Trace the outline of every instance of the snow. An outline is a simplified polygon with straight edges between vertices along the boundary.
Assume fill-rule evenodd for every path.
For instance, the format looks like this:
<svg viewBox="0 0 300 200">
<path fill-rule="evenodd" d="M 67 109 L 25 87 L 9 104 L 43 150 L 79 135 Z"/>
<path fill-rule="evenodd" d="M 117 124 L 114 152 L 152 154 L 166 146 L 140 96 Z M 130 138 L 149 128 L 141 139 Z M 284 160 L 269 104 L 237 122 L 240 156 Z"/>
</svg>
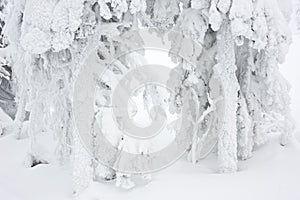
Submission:
<svg viewBox="0 0 300 200">
<path fill-rule="evenodd" d="M 214 200 L 214 199 L 249 200 L 263 200 L 267 199 L 278 200 L 286 199 L 291 200 L 300 200 L 300 194 L 299 186 L 300 176 L 300 157 L 299 126 L 296 130 L 298 141 L 294 141 L 289 146 L 283 147 L 279 145 L 280 135 L 276 134 L 272 135 L 270 142 L 256 150 L 252 158 L 246 161 L 239 162 L 239 168 L 238 172 L 229 174 L 215 174 L 217 159 L 215 155 L 210 156 L 196 165 L 193 165 L 185 160 L 181 160 L 172 166 L 152 176 L 153 180 L 149 184 L 132 189 L 128 191 L 116 188 L 113 183 L 92 183 L 89 188 L 76 197 L 77 200 L 111 200 L 120 199 L 125 200 L 184 199 L 195 199 L 195 197 Z M 70 175 L 68 171 L 59 167 L 54 163 L 46 165 L 39 165 L 33 168 L 28 168 L 24 167 L 24 159 L 26 155 L 27 146 L 29 142 L 28 139 L 17 140 L 11 135 L 0 137 L 0 199 L 7 200 L 72 200 Z M 300 43 L 300 37 L 295 35 L 294 40 L 284 64 L 281 68 L 283 74 L 290 82 L 293 87 L 291 91 L 292 103 L 292 111 L 297 123 L 300 124 L 300 96 L 299 92 L 300 87 L 298 75 L 299 73 L 298 58 Z M 44 141 L 48 141 L 47 136 Z M 3 119 L 2 114 L 0 118 Z"/>
<path fill-rule="evenodd" d="M 21 44 L 23 49 L 33 54 L 40 54 L 45 52 L 53 47 L 55 51 L 59 51 L 69 47 L 73 41 L 74 37 L 74 33 L 78 28 L 81 23 L 81 19 L 83 6 L 83 0 L 67 0 L 58 2 L 45 0 L 42 1 L 38 0 L 27 0 L 24 13 L 24 22 L 22 26 Z"/>
<path fill-rule="evenodd" d="M 115 187 L 114 183 L 106 183 L 94 182 L 84 191 L 75 198 L 79 200 L 93 200 L 104 199 L 108 200 L 121 199 L 139 200 L 170 199 L 193 199 L 197 198 L 208 199 L 250 199 L 264 200 L 269 199 L 277 200 L 281 199 L 296 200 L 300 199 L 299 183 L 300 179 L 300 130 L 298 125 L 295 133 L 298 140 L 294 140 L 291 144 L 285 147 L 280 146 L 280 134 L 273 133 L 269 142 L 262 147 L 255 149 L 253 157 L 246 161 L 240 161 L 238 165 L 238 172 L 227 174 L 217 174 L 217 157 L 215 152 L 206 159 L 201 161 L 197 165 L 193 165 L 184 159 L 180 160 L 172 166 L 160 172 L 153 175 L 153 179 L 149 184 L 141 183 L 135 188 L 128 191 Z M 29 139 L 16 140 L 12 134 L 0 137 L 0 200 L 67 200 L 72 199 L 72 194 L 70 168 L 62 168 L 50 157 L 50 164 L 44 164 L 38 165 L 33 168 L 27 168 L 25 164 L 27 158 Z M 22 32 L 27 34 L 22 35 L 21 43 L 25 50 L 32 53 L 44 52 L 52 47 L 59 50 L 68 46 L 74 36 L 64 29 L 66 28 L 74 31 L 77 27 L 79 18 L 81 14 L 80 8 L 73 8 L 74 12 L 71 16 L 65 15 L 63 20 L 53 26 L 51 17 L 53 4 L 44 4 L 37 9 L 29 4 L 26 9 L 33 9 L 42 12 L 37 15 L 33 12 L 26 12 L 33 14 L 25 16 L 25 23 Z M 300 48 L 300 36 L 295 36 L 294 41 L 285 62 L 281 68 L 285 78 L 291 83 L 292 111 L 297 124 L 300 124 L 300 96 L 299 92 L 300 87 L 298 75 L 298 52 Z M 119 17 L 127 10 L 127 0 L 99 0 L 100 9 L 105 10 L 103 17 L 109 20 L 113 15 Z M 214 1 L 210 9 L 210 16 L 209 20 L 214 30 L 219 30 L 222 20 L 222 13 L 227 12 L 229 8 L 228 0 Z M 179 8 L 171 9 L 166 18 L 164 14 L 166 9 L 156 9 L 155 18 L 162 27 L 173 23 L 173 15 L 175 16 Z M 256 36 L 264 35 L 257 41 L 256 48 L 263 48 L 266 38 L 264 33 L 266 22 L 264 16 L 257 16 L 253 29 L 257 31 L 263 31 Z M 50 145 L 53 140 L 50 134 L 40 134 L 43 148 L 47 151 L 55 151 L 50 148 L 56 145 Z M 10 122 L 6 115 L 0 109 L 0 124 L 5 121 Z M 109 8 L 104 6 L 104 2 L 112 2 L 113 13 L 110 13 Z M 132 13 L 138 12 L 145 8 L 132 6 Z M 51 27 L 55 32 L 55 41 L 49 31 Z M 205 7 L 205 5 L 198 5 L 193 1 L 194 8 Z M 41 4 L 35 0 L 30 0 L 34 6 Z M 164 5 L 167 1 L 161 0 L 156 6 Z M 67 23 L 70 16 L 74 24 Z M 164 24 L 165 18 L 172 19 Z M 63 4 L 61 8 L 65 8 L 64 1 L 59 1 Z M 202 32 L 195 28 L 195 33 Z M 137 0 L 134 2 L 144 2 L 144 0 Z M 57 13 L 63 13 L 58 8 Z M 194 77 L 189 77 L 193 83 Z M 202 21 L 195 23 L 201 25 Z M 27 33 L 25 29 L 31 29 Z M 67 4 L 71 2 L 66 0 Z M 76 160 L 83 163 L 82 160 Z"/>
<path fill-rule="evenodd" d="M 215 31 L 217 31 L 220 27 L 223 19 L 222 18 L 221 14 L 218 12 L 215 1 L 213 1 L 212 0 L 211 5 L 209 12 L 209 24 L 211 24 L 211 28 Z"/>
<path fill-rule="evenodd" d="M 104 19 L 109 20 L 112 16 L 111 12 L 110 12 L 109 8 L 104 1 L 105 0 L 99 0 L 98 2 L 100 6 L 100 14 Z"/>
<path fill-rule="evenodd" d="M 0 199 L 11 200 L 35 200 L 42 199 L 46 200 L 61 199 L 68 199 L 68 191 L 71 191 L 68 174 L 66 172 L 55 165 L 39 165 L 32 169 L 24 167 L 24 159 L 26 156 L 28 141 L 27 139 L 21 140 L 16 140 L 11 134 L 0 139 Z"/>
<path fill-rule="evenodd" d="M 290 90 L 291 98 L 291 111 L 296 123 L 296 132 L 295 130 L 296 137 L 300 139 L 300 103 L 299 105 L 300 99 L 300 92 L 299 94 L 300 87 L 300 83 L 299 76 L 300 68 L 298 59 L 300 48 L 300 35 L 295 35 L 293 38 L 293 42 L 290 47 L 289 49 L 289 53 L 287 55 L 285 59 L 285 63 L 281 66 L 280 70 L 283 75 L 289 82 L 291 86 L 291 92 Z"/>
<path fill-rule="evenodd" d="M 274 200 L 279 199 L 299 200 L 300 196 L 299 185 L 300 169 L 300 142 L 296 141 L 286 148 L 279 145 L 279 135 L 275 134 L 270 142 L 263 147 L 254 152 L 254 157 L 249 160 L 240 162 L 239 172 L 231 174 L 215 174 L 215 170 L 216 157 L 212 156 L 201 162 L 195 166 L 185 160 L 181 160 L 171 167 L 154 175 L 152 181 L 147 185 L 133 189 L 129 191 L 118 189 L 113 184 L 101 183 L 94 183 L 80 195 L 75 198 L 78 200 L 113 200 L 117 199 L 127 200 L 179 199 L 193 199 L 198 196 L 204 199 L 223 199 L 240 200 L 242 196 L 246 200 L 261 200 L 270 199 Z M 24 158 L 28 141 L 24 140 L 16 140 L 11 136 L 6 136 L 0 140 L 0 195 L 1 199 L 10 200 L 67 200 L 72 199 L 69 179 L 67 171 L 61 169 L 54 164 L 44 165 L 39 165 L 32 169 L 24 168 L 22 160 Z"/>
<path fill-rule="evenodd" d="M 128 192 L 120 191 L 114 188 L 110 185 L 106 185 L 95 183 L 86 191 L 81 196 L 82 199 L 92 199 L 98 196 L 102 199 L 121 199 L 126 200 L 141 199 L 145 200 L 162 199 L 194 199 L 199 196 L 202 199 L 241 199 L 242 196 L 244 200 L 262 199 L 283 199 L 287 198 L 293 200 L 299 199 L 300 193 L 297 186 L 299 174 L 300 158 L 295 162 L 294 160 L 299 152 L 299 143 L 285 149 L 279 146 L 276 142 L 272 142 L 262 149 L 256 152 L 255 158 L 241 163 L 240 172 L 233 174 L 214 174 L 212 165 L 217 161 L 213 157 L 197 166 L 193 166 L 185 161 L 180 161 L 170 168 L 156 175 L 151 183 L 145 187 L 137 188 Z"/>
<path fill-rule="evenodd" d="M 8 126 L 13 122 L 11 118 L 1 109 L 3 108 L 0 108 L 0 127 L 2 131 L 0 131 L 0 138 L 1 140 L 1 136 L 6 134 L 5 133 L 3 130 L 3 129 Z"/>
<path fill-rule="evenodd" d="M 12 121 L 12 120 L 2 109 L 1 107 L 0 109 L 0 124 L 5 124 L 13 122 Z"/>
<path fill-rule="evenodd" d="M 138 12 L 145 12 L 147 5 L 146 6 L 146 1 L 144 0 L 133 0 L 132 2 L 131 0 L 130 7 L 130 11 L 133 15 L 134 14 Z"/>
</svg>

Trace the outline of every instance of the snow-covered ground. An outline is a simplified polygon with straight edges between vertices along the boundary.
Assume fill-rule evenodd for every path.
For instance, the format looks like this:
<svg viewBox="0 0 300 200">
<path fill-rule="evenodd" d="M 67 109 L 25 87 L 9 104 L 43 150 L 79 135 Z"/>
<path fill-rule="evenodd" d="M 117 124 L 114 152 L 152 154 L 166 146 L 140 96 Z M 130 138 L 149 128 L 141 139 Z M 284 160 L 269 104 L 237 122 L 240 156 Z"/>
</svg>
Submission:
<svg viewBox="0 0 300 200">
<path fill-rule="evenodd" d="M 299 133 L 300 127 L 298 126 L 296 131 L 298 140 L 286 147 L 279 146 L 279 135 L 275 134 L 271 136 L 271 140 L 264 146 L 256 150 L 253 158 L 239 163 L 239 172 L 231 174 L 216 174 L 216 159 L 213 155 L 195 166 L 182 159 L 169 168 L 153 175 L 153 180 L 147 185 L 127 191 L 114 187 L 112 184 L 94 183 L 78 197 L 78 200 L 115 200 L 120 199 L 124 200 L 185 199 L 208 199 L 217 200 L 221 199 L 240 200 L 280 200 L 284 199 L 291 200 L 300 200 L 300 150 Z M 68 171 L 59 167 L 55 164 L 39 165 L 33 168 L 25 168 L 23 162 L 26 156 L 26 152 L 28 143 L 27 139 L 21 140 L 16 140 L 10 135 L 0 138 L 0 200 L 67 200 L 72 198 L 70 177 Z M 285 64 L 281 67 L 284 75 L 290 82 L 293 87 L 291 92 L 292 100 L 292 111 L 298 125 L 300 125 L 300 84 L 298 64 L 298 58 L 300 47 L 300 36 L 296 36 Z"/>
<path fill-rule="evenodd" d="M 299 186 L 300 176 L 300 143 L 295 141 L 289 146 L 285 147 L 279 146 L 279 135 L 274 135 L 269 143 L 256 151 L 254 157 L 247 161 L 240 162 L 239 172 L 231 174 L 215 174 L 216 160 L 213 155 L 195 166 L 183 160 L 179 160 L 176 164 L 165 170 L 153 175 L 153 180 L 147 185 L 128 191 L 122 190 L 111 184 L 98 183 L 94 183 L 78 197 L 78 200 L 118 200 L 116 199 L 129 200 L 178 199 L 192 199 L 199 198 L 203 199 L 260 200 L 280 200 L 284 199 L 293 200 L 300 200 L 300 194 Z M 68 172 L 52 164 L 46 165 L 39 165 L 33 168 L 24 168 L 23 161 L 26 155 L 27 143 L 29 142 L 25 140 L 16 140 L 11 136 L 6 136 L 0 140 L 0 199 L 7 200 L 66 200 L 71 199 L 71 187 L 70 178 Z"/>
</svg>

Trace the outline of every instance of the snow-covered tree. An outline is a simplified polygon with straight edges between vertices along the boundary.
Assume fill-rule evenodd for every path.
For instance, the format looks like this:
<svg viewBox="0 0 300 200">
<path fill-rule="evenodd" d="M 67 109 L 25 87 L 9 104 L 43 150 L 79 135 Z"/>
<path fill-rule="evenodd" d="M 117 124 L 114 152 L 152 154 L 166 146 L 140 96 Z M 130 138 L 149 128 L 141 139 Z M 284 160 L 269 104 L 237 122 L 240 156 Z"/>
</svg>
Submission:
<svg viewBox="0 0 300 200">
<path fill-rule="evenodd" d="M 183 88 L 187 86 L 195 89 L 198 95 L 199 101 L 202 105 L 199 112 L 202 113 L 209 104 L 207 94 L 212 95 L 215 89 L 220 90 L 217 94 L 223 96 L 223 103 L 219 102 L 221 109 L 217 110 L 217 121 L 222 124 L 210 129 L 218 132 L 218 150 L 221 171 L 235 171 L 237 167 L 237 155 L 241 160 L 251 157 L 254 145 L 262 145 L 267 139 L 267 133 L 280 130 L 283 134 L 282 144 L 287 142 L 293 127 L 289 111 L 286 106 L 289 102 L 288 92 L 289 87 L 278 71 L 278 63 L 283 62 L 287 48 L 291 41 L 291 37 L 288 26 L 290 15 L 291 2 L 273 1 L 242 1 L 238 0 L 228 1 L 199 1 L 195 0 L 188 3 L 182 1 L 182 9 L 178 17 L 173 18 L 174 30 L 182 32 L 184 36 L 190 37 L 201 45 L 187 44 L 184 38 L 174 38 L 172 52 L 180 53 L 187 57 L 197 57 L 198 66 L 188 66 L 183 62 L 176 70 L 180 72 L 182 76 L 178 83 L 178 95 L 173 96 L 175 105 L 180 107 Z M 208 85 L 211 81 L 216 79 L 216 73 L 221 73 L 224 69 L 226 74 L 219 75 L 218 81 L 221 88 L 215 87 L 216 83 Z M 203 123 L 198 134 L 200 138 L 204 136 L 207 124 Z M 199 80 L 189 83 L 190 76 L 195 77 Z M 199 152 L 200 156 L 203 143 L 199 142 Z M 166 4 L 166 8 L 171 10 L 171 5 Z M 210 115 L 206 118 L 209 122 L 209 117 L 215 118 Z M 160 12 L 161 17 L 166 15 Z M 225 105 L 230 102 L 232 106 Z M 232 92 L 226 91 L 231 88 Z M 281 109 L 283 105 L 286 109 Z M 224 24 L 228 24 L 226 28 Z"/>
<path fill-rule="evenodd" d="M 11 61 L 7 48 L 8 45 L 7 40 L 4 34 L 4 31 L 9 11 L 9 5 L 7 1 L 1 1 L 0 4 L 0 106 L 12 119 L 15 117 L 15 113 L 14 90 L 14 86 L 12 82 L 13 82 Z M 1 133 L 7 132 L 5 130 L 1 130 Z M 5 129 L 8 127 L 1 127 L 1 129 Z"/>
<path fill-rule="evenodd" d="M 17 138 L 30 137 L 30 147 L 28 155 L 29 167 L 42 163 L 55 162 L 39 143 L 39 134 L 51 134 L 56 140 L 56 160 L 62 164 L 73 168 L 74 182 L 81 182 L 73 187 L 77 193 L 92 180 L 104 179 L 109 180 L 116 178 L 127 186 L 131 186 L 129 175 L 120 173 L 99 164 L 95 155 L 90 156 L 83 147 L 76 132 L 73 116 L 73 96 L 74 84 L 87 59 L 96 50 L 97 54 L 93 64 L 106 67 L 111 76 L 122 76 L 125 71 L 142 63 L 141 54 L 127 52 L 143 45 L 143 40 L 138 33 L 125 35 L 128 31 L 144 27 L 151 28 L 161 37 L 167 35 L 171 43 L 170 56 L 177 66 L 174 70 L 175 74 L 169 81 L 170 85 L 177 92 L 168 99 L 170 112 L 179 113 L 185 103 L 184 99 L 189 93 L 193 102 L 191 114 L 194 121 L 193 135 L 188 157 L 191 162 L 195 163 L 216 149 L 220 172 L 235 172 L 238 168 L 238 159 L 244 160 L 251 157 L 254 147 L 265 143 L 268 139 L 268 132 L 282 132 L 282 145 L 286 145 L 290 139 L 293 128 L 289 107 L 289 86 L 279 72 L 278 65 L 283 62 L 291 40 L 291 36 L 288 25 L 290 18 L 291 1 L 274 0 L 110 0 L 11 0 L 0 4 L 0 33 L 1 63 L 3 59 L 2 49 L 5 49 L 5 65 L 1 64 L 1 79 L 11 76 L 16 86 L 16 95 L 15 100 L 18 106 L 13 125 L 13 131 Z M 115 80 L 98 80 L 97 85 L 101 94 L 97 106 L 98 110 L 109 108 L 112 100 L 108 97 Z M 158 93 L 156 88 L 150 85 L 144 90 L 145 108 L 152 103 Z M 124 54 L 128 53 L 117 63 L 111 64 L 110 60 Z M 96 111 L 94 118 L 101 122 L 105 117 Z M 4 66 L 12 66 L 12 74 L 7 72 Z M 90 136 L 94 141 L 98 137 L 93 131 Z M 96 154 L 97 144 L 93 142 L 93 153 Z M 116 143 L 121 144 L 121 139 L 116 137 Z M 4 4 L 8 9 L 4 17 Z"/>
</svg>

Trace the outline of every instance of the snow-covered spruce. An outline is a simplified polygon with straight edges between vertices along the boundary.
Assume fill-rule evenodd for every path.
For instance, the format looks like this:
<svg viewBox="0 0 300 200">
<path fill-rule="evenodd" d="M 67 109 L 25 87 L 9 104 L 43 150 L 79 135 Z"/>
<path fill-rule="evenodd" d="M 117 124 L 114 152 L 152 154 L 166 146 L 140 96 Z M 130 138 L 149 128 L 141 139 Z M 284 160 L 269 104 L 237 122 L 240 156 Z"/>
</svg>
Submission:
<svg viewBox="0 0 300 200">
<path fill-rule="evenodd" d="M 118 179 L 117 184 L 130 183 L 129 176 L 117 173 L 98 164 L 93 157 L 89 157 L 76 138 L 73 120 L 72 96 L 73 86 L 82 64 L 93 49 L 98 48 L 98 62 L 107 67 L 109 59 L 143 43 L 138 35 L 132 35 L 126 40 L 120 40 L 116 37 L 138 27 L 155 27 L 158 34 L 163 35 L 173 30 L 182 34 L 168 36 L 172 45 L 170 52 L 180 54 L 197 64 L 193 66 L 183 60 L 171 56 L 173 60 L 179 63 L 175 70 L 181 75 L 170 82 L 177 93 L 169 98 L 171 112 L 179 112 L 182 107 L 184 93 L 191 90 L 195 92 L 199 106 L 194 108 L 200 116 L 206 116 L 198 123 L 193 139 L 189 158 L 194 163 L 203 158 L 213 149 L 217 148 L 220 172 L 232 172 L 238 170 L 238 160 L 251 158 L 254 147 L 265 143 L 268 139 L 268 133 L 278 131 L 282 133 L 281 145 L 286 145 L 291 138 L 293 126 L 289 108 L 289 86 L 278 70 L 278 64 L 283 62 L 291 39 L 288 23 L 290 19 L 291 2 L 278 0 L 259 0 L 255 1 L 241 0 L 99 0 L 60 0 L 56 1 L 42 0 L 13 0 L 0 4 L 6 11 L 0 13 L 1 26 L 0 51 L 1 61 L 6 60 L 12 68 L 12 78 L 16 87 L 16 101 L 18 108 L 11 131 L 17 138 L 30 137 L 30 147 L 28 156 L 29 166 L 57 161 L 66 166 L 72 166 L 75 182 L 82 181 L 74 186 L 75 193 L 86 187 L 91 179 Z M 39 134 L 51 134 L 56 139 L 55 150 L 55 159 L 42 149 L 39 140 Z M 140 60 L 140 55 L 128 55 L 123 62 L 109 68 L 115 74 L 122 74 L 124 66 L 136 65 Z M 99 109 L 110 104 L 110 99 L 106 97 L 107 91 L 102 93 L 105 100 L 99 105 Z M 155 87 L 149 87 L 145 93 L 145 100 L 151 103 L 147 95 L 156 93 Z M 109 90 L 110 82 L 102 83 L 103 90 Z M 186 43 L 190 37 L 196 44 Z M 4 40 L 8 45 L 2 45 Z M 91 138 L 97 137 L 92 133 Z M 207 110 L 211 111 L 208 115 Z"/>
</svg>

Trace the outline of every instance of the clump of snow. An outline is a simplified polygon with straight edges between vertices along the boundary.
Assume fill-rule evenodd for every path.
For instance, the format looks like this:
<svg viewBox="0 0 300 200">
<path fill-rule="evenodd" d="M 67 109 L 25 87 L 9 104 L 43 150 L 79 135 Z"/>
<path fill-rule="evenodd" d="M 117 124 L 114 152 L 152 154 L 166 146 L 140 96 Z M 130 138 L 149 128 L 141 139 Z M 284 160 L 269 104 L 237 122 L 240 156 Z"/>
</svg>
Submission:
<svg viewBox="0 0 300 200">
<path fill-rule="evenodd" d="M 30 53 L 35 54 L 41 54 L 47 51 L 52 47 L 56 52 L 69 47 L 73 41 L 75 32 L 79 26 L 81 22 L 81 18 L 83 6 L 83 0 L 72 0 L 60 1 L 56 4 L 55 1 L 49 1 L 45 0 L 41 1 L 34 0 L 30 0 L 26 2 L 24 13 L 24 16 L 22 25 L 21 40 L 21 44 L 24 50 Z"/>
<path fill-rule="evenodd" d="M 112 15 L 110 11 L 108 6 L 107 5 L 104 0 L 100 0 L 98 1 L 100 8 L 100 14 L 104 19 L 108 20 L 113 17 L 112 16 Z"/>
<path fill-rule="evenodd" d="M 36 54 L 43 53 L 50 49 L 51 47 L 51 36 L 48 34 L 42 31 L 38 28 L 34 27 L 29 31 L 22 35 L 21 44 L 24 49 L 25 50 L 31 53 Z"/>
<path fill-rule="evenodd" d="M 220 27 L 223 20 L 223 19 L 220 12 L 217 10 L 217 6 L 215 1 L 211 1 L 211 5 L 209 11 L 209 22 L 213 30 L 215 31 L 219 30 Z"/>
<path fill-rule="evenodd" d="M 132 0 L 130 4 L 130 12 L 133 14 L 139 12 L 145 12 L 147 6 L 146 5 L 146 1 L 144 0 Z"/>
<path fill-rule="evenodd" d="M 232 31 L 233 37 L 244 36 L 251 39 L 252 33 L 251 27 L 252 25 L 251 21 L 253 9 L 253 5 L 252 1 L 244 0 L 234 0 L 231 7 L 229 16 L 231 20 Z"/>
<path fill-rule="evenodd" d="M 59 51 L 63 49 L 68 48 L 72 43 L 74 39 L 74 34 L 75 32 L 78 28 L 81 23 L 81 18 L 83 6 L 83 0 L 65 0 L 63 1 L 59 1 L 54 8 L 53 13 L 52 11 L 53 20 L 51 21 L 52 43 L 52 47 L 53 47 L 55 51 Z"/>
<path fill-rule="evenodd" d="M 227 14 L 228 10 L 229 11 L 232 1 L 230 0 L 218 0 L 217 7 L 220 11 L 221 13 L 226 14 Z"/>
</svg>

